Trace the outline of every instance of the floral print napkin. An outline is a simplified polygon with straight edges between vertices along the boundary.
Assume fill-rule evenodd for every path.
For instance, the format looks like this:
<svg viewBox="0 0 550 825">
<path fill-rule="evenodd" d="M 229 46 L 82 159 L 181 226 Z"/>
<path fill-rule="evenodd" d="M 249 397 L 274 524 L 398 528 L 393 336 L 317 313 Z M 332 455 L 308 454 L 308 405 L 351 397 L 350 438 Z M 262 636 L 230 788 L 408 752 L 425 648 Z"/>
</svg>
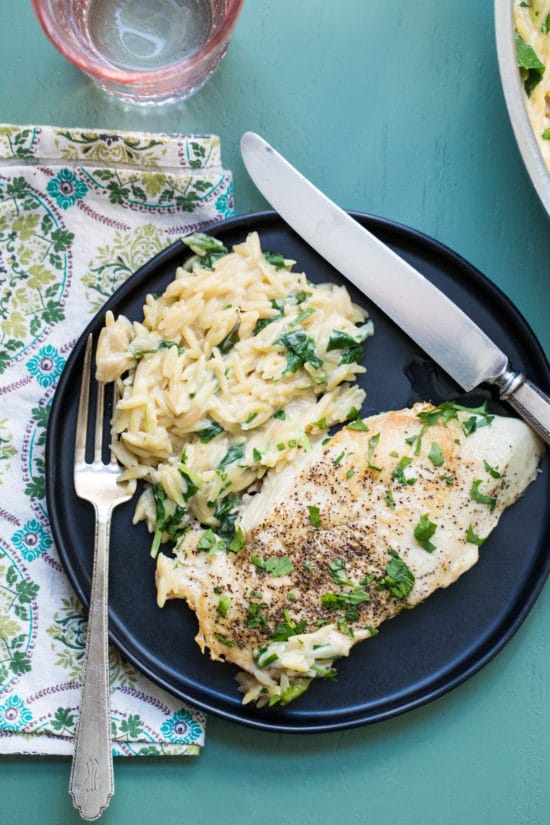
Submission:
<svg viewBox="0 0 550 825">
<path fill-rule="evenodd" d="M 182 235 L 233 214 L 232 175 L 222 168 L 219 139 L 214 136 L 184 136 L 7 125 L 0 129 L 0 753 L 71 754 L 78 712 L 87 619 L 65 576 L 50 533 L 45 498 L 44 451 L 49 405 L 67 357 L 84 327 L 115 289 L 148 259 Z M 184 705 L 141 676 L 113 649 L 109 650 L 113 744 L 114 754 L 197 754 L 204 741 L 204 716 Z"/>
</svg>

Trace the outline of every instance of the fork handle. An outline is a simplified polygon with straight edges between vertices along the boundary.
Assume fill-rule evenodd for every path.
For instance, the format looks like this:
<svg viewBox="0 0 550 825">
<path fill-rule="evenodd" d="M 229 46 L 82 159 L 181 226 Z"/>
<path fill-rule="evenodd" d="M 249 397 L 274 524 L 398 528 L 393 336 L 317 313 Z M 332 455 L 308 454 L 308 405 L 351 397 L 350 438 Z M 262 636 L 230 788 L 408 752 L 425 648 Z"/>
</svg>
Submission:
<svg viewBox="0 0 550 825">
<path fill-rule="evenodd" d="M 107 807 L 114 792 L 113 761 L 112 756 L 108 661 L 108 618 L 107 605 L 108 583 L 108 555 L 110 531 L 110 513 L 101 513 L 96 507 L 95 547 L 81 705 L 69 786 L 69 791 L 74 805 L 83 819 L 92 820 L 98 818 Z"/>
</svg>

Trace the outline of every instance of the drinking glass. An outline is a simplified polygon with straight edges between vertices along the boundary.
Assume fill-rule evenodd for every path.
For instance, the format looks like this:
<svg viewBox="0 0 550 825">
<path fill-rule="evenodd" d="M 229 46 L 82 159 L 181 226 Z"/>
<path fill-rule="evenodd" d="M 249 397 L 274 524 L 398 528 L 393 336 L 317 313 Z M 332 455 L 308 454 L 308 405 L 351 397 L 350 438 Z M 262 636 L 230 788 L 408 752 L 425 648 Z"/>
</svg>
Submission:
<svg viewBox="0 0 550 825">
<path fill-rule="evenodd" d="M 96 81 L 102 89 L 127 101 L 141 104 L 160 103 L 187 98 L 201 88 L 213 72 L 226 52 L 231 35 L 241 10 L 243 0 L 32 0 L 32 5 L 43 30 L 56 48 L 71 62 Z"/>
</svg>

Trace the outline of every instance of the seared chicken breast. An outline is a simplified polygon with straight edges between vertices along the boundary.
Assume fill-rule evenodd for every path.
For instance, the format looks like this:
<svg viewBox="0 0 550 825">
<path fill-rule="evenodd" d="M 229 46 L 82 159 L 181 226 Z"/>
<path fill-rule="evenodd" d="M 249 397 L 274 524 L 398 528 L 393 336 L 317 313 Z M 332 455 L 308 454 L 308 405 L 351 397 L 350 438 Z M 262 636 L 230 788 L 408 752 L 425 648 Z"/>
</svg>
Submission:
<svg viewBox="0 0 550 825">
<path fill-rule="evenodd" d="M 382 621 L 425 600 L 435 589 L 448 586 L 477 561 L 480 546 L 496 525 L 503 510 L 513 504 L 535 477 L 544 446 L 528 426 L 518 419 L 488 415 L 483 407 L 472 412 L 451 403 L 436 407 L 426 404 L 356 420 L 303 456 L 300 462 L 268 477 L 259 493 L 250 496 L 240 515 L 235 539 L 228 545 L 211 529 L 190 530 L 176 546 L 173 558 L 161 553 L 157 561 L 157 594 L 160 607 L 170 598 L 184 598 L 198 617 L 197 643 L 214 659 L 232 661 L 243 670 L 238 677 L 245 702 L 286 704 L 305 690 L 312 679 L 334 676 L 333 661 L 348 654 L 353 644 L 375 634 Z"/>
</svg>

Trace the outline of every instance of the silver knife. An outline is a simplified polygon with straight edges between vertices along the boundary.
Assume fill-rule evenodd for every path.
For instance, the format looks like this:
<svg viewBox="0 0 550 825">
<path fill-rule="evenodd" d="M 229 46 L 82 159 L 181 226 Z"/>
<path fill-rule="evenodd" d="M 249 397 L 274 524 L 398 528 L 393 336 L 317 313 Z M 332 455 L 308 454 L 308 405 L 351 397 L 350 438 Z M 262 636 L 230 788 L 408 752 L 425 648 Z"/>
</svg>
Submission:
<svg viewBox="0 0 550 825">
<path fill-rule="evenodd" d="M 375 303 L 467 392 L 485 381 L 496 384 L 502 397 L 550 444 L 550 399 L 521 373 L 511 370 L 507 357 L 467 315 L 422 275 L 322 193 L 260 136 L 247 131 L 241 138 L 241 152 L 246 169 L 259 190 L 278 213 L 299 235 L 352 283 Z"/>
</svg>

